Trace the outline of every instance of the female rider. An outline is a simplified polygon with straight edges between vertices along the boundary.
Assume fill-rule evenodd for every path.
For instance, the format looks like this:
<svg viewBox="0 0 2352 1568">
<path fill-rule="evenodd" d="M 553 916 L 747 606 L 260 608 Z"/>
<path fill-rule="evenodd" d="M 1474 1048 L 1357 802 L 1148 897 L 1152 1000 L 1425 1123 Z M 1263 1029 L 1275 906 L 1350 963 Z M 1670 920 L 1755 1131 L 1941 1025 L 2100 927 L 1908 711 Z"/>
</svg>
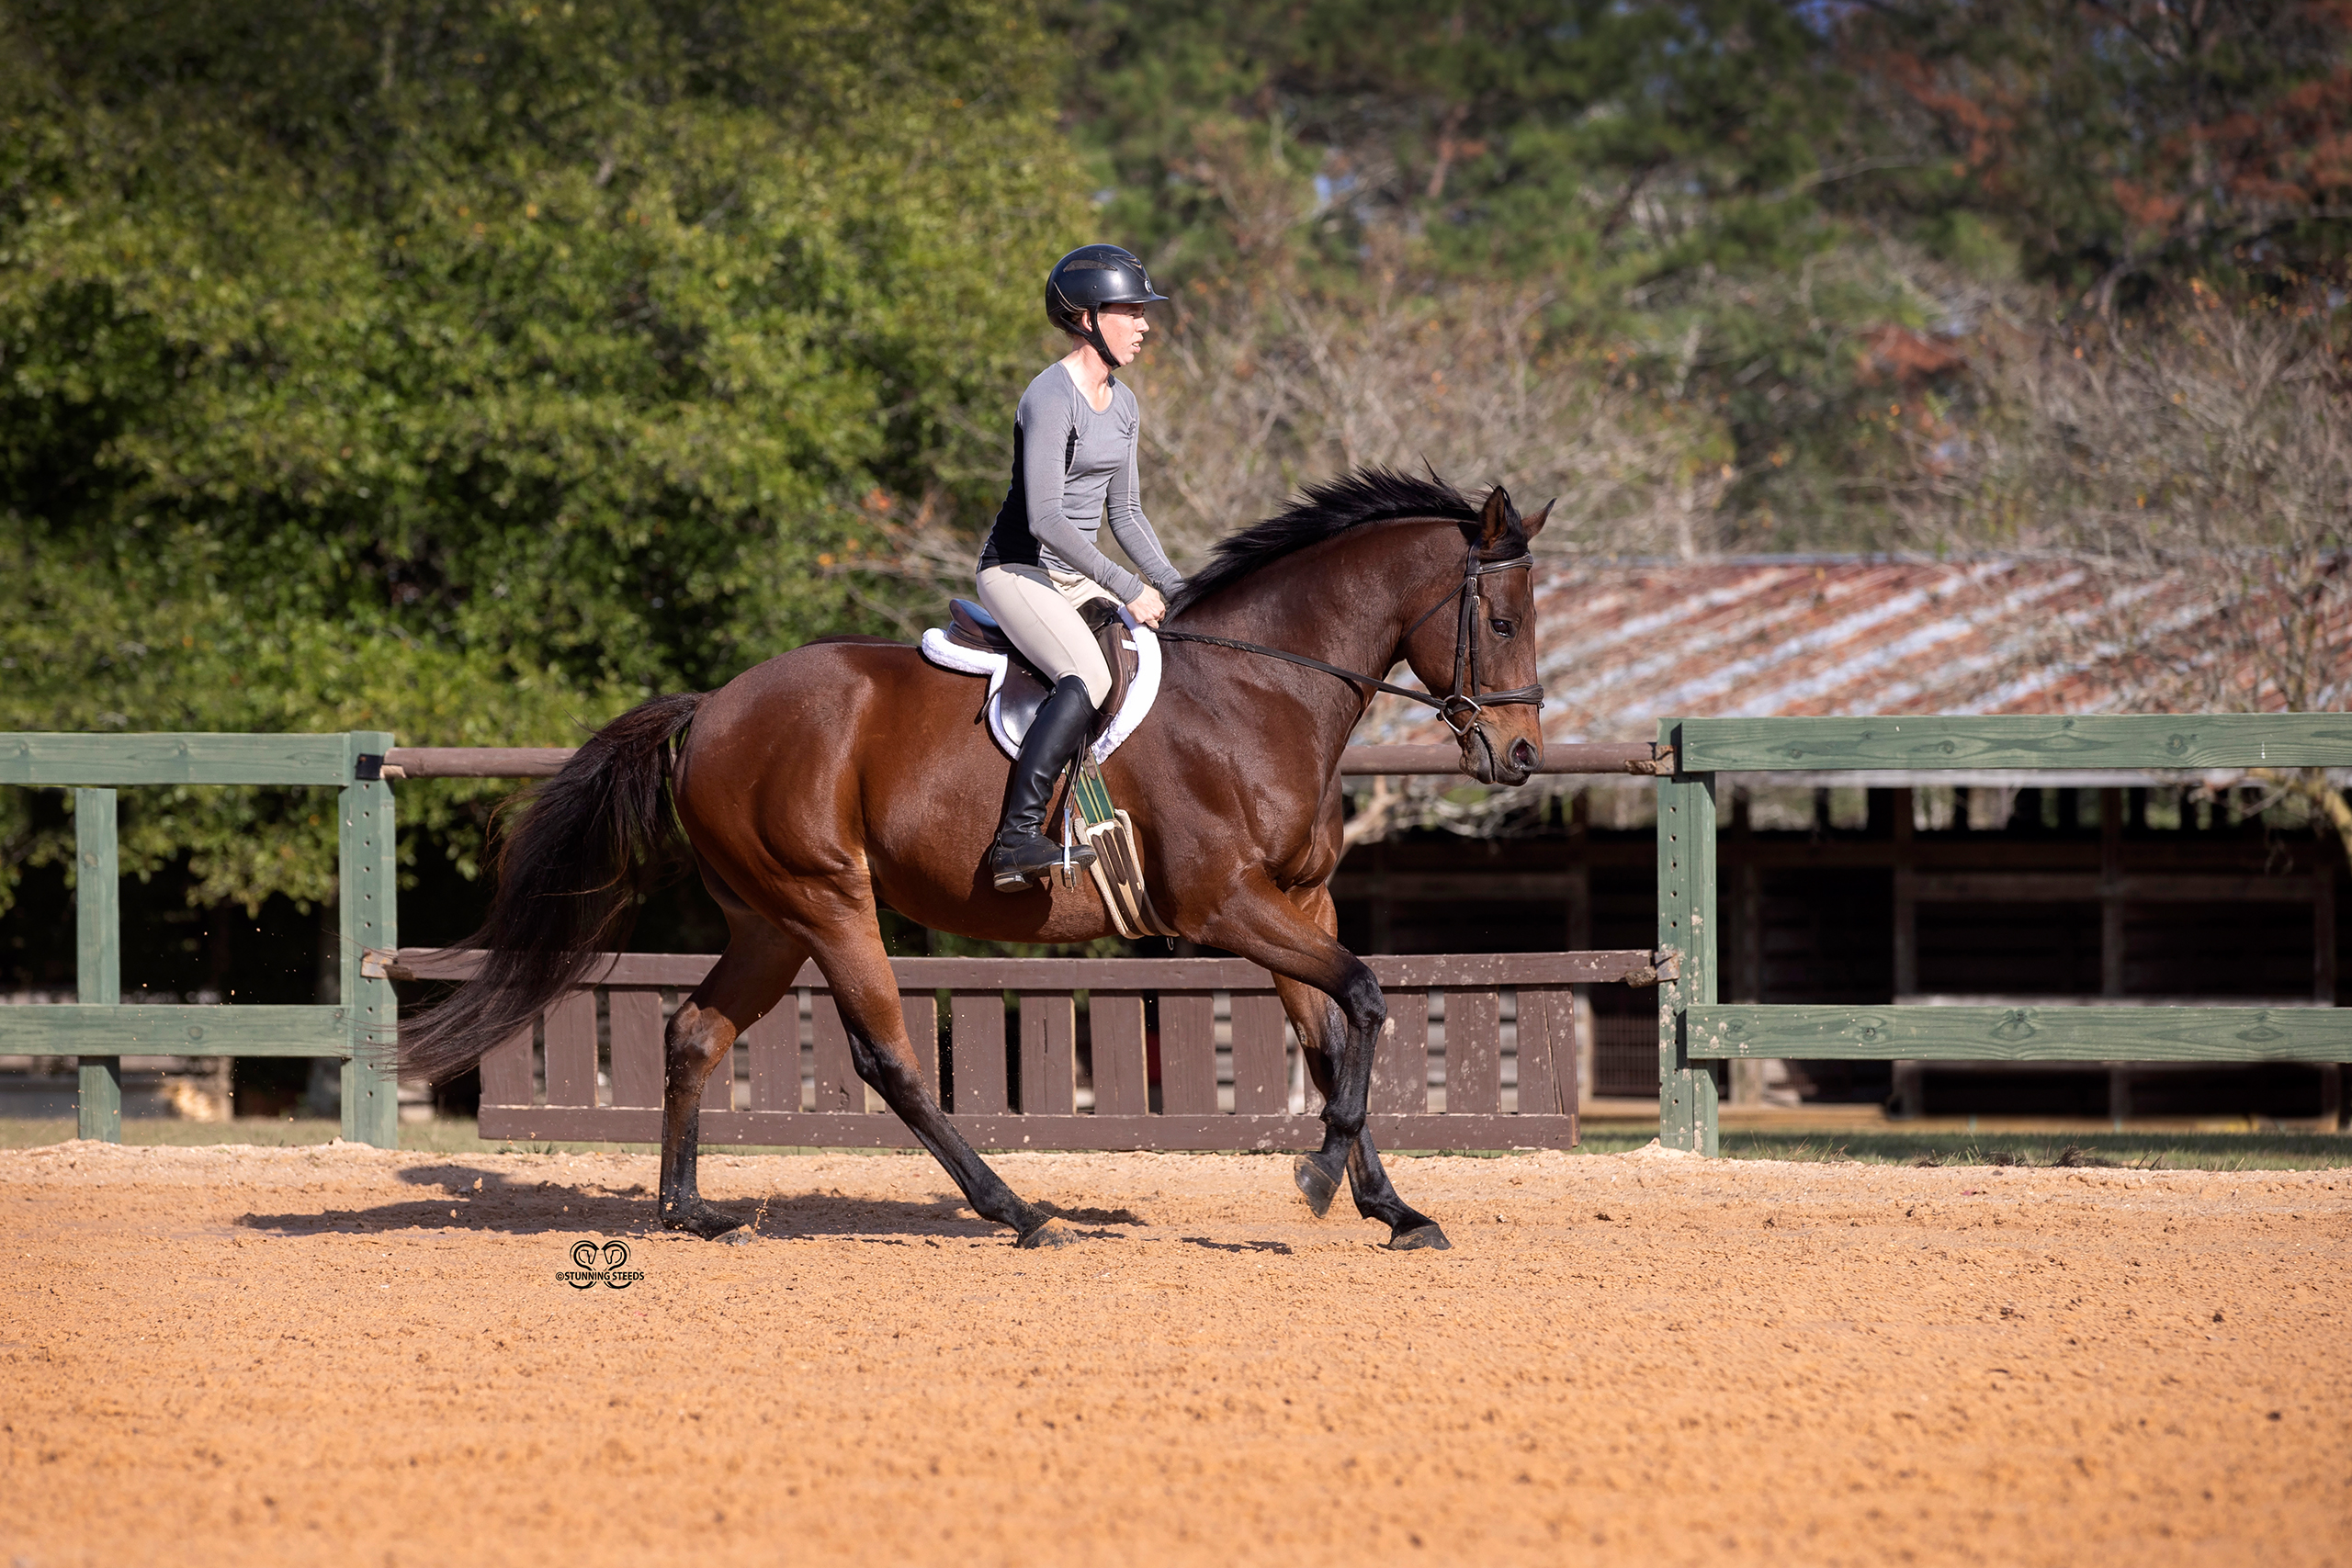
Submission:
<svg viewBox="0 0 2352 1568">
<path fill-rule="evenodd" d="M 1143 625 L 1157 626 L 1182 583 L 1138 505 L 1136 455 L 1140 414 L 1135 397 L 1112 373 L 1134 358 L 1149 327 L 1144 308 L 1159 300 L 1139 259 L 1118 246 L 1092 243 L 1064 255 L 1048 275 L 1045 299 L 1049 320 L 1074 340 L 1069 353 L 1034 379 L 1018 403 L 1011 488 L 979 558 L 978 599 L 1017 647 L 1052 683 L 1012 769 L 989 861 L 993 885 L 999 891 L 1017 891 L 1063 862 L 1064 851 L 1040 831 L 1056 777 L 1085 740 L 1112 677 L 1080 605 L 1093 598 L 1122 604 Z M 1106 507 L 1112 533 L 1143 576 L 1114 564 L 1095 544 Z M 1091 863 L 1094 852 L 1080 845 L 1068 851 L 1072 864 Z"/>
</svg>

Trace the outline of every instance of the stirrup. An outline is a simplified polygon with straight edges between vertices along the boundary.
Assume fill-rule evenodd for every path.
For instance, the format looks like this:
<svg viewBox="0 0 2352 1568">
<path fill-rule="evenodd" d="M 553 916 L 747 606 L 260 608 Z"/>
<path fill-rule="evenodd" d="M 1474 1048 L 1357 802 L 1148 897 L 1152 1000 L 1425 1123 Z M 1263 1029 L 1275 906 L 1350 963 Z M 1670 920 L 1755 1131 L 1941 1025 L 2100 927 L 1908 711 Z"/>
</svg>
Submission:
<svg viewBox="0 0 2352 1568">
<path fill-rule="evenodd" d="M 1091 865 L 1097 858 L 1094 850 L 1082 844 L 1057 846 L 1041 835 L 1032 835 L 1027 844 L 993 845 L 990 853 L 991 880 L 997 892 L 1020 892 L 1035 880 L 1046 879 L 1066 864 L 1075 869 Z"/>
</svg>

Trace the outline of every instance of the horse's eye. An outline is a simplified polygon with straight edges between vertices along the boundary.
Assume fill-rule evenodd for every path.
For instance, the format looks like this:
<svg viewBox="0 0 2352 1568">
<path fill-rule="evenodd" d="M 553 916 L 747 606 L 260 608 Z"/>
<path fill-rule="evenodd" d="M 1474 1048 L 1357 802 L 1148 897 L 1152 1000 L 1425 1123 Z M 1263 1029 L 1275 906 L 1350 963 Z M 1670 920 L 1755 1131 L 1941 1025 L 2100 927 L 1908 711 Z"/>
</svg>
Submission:
<svg viewBox="0 0 2352 1568">
<path fill-rule="evenodd" d="M 1489 625 L 1498 637 L 1508 638 L 1514 635 L 1515 624 L 1510 620 L 1498 617 L 1491 619 Z"/>
</svg>

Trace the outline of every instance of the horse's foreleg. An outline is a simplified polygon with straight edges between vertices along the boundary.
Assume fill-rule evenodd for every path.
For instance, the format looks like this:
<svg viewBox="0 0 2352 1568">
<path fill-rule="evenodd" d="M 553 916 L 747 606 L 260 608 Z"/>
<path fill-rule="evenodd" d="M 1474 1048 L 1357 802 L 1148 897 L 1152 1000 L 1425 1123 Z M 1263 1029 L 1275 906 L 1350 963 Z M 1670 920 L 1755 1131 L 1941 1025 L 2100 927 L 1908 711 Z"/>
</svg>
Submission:
<svg viewBox="0 0 2352 1568">
<path fill-rule="evenodd" d="M 806 954 L 748 914 L 738 919 L 730 910 L 730 941 L 716 967 L 674 1012 L 665 1032 L 664 1097 L 659 1206 L 662 1226 L 711 1238 L 747 1223 L 704 1201 L 697 1182 L 700 1100 L 709 1073 L 729 1057 L 739 1035 L 780 1001 Z"/>
<path fill-rule="evenodd" d="M 1022 1247 L 1061 1246 L 1078 1239 L 1076 1231 L 1019 1198 L 970 1146 L 922 1079 L 899 1002 L 898 987 L 877 933 L 853 953 L 829 952 L 819 956 L 850 1038 L 853 1064 L 860 1078 L 876 1090 L 955 1180 L 974 1210 L 985 1218 L 1013 1229 Z"/>
<path fill-rule="evenodd" d="M 1400 1249 L 1450 1247 L 1441 1226 L 1406 1203 L 1393 1186 L 1379 1157 L 1368 1128 L 1362 1129 L 1338 1163 L 1332 1163 L 1332 1137 L 1328 1125 L 1325 1145 L 1316 1156 L 1301 1156 L 1295 1165 L 1295 1179 L 1317 1217 L 1323 1218 L 1337 1192 L 1341 1163 L 1360 1215 L 1389 1224 L 1391 1247 Z M 1311 987 L 1277 976 L 1275 986 L 1298 1032 L 1308 1075 L 1328 1103 L 1335 1094 L 1337 1063 L 1344 1050 L 1348 1025 L 1335 1002 Z"/>
<path fill-rule="evenodd" d="M 1388 1019 L 1385 1000 L 1369 968 L 1337 942 L 1328 890 L 1315 888 L 1286 896 L 1260 873 L 1251 873 L 1203 928 L 1198 939 L 1227 948 L 1329 998 L 1329 1010 L 1338 1013 L 1339 1049 L 1333 1052 L 1328 1012 L 1311 1005 L 1306 993 L 1284 992 L 1286 1009 L 1302 1025 L 1302 1040 L 1314 1026 L 1324 1062 L 1318 1087 L 1326 1093 L 1324 1145 L 1314 1154 L 1304 1157 L 1294 1172 L 1300 1189 L 1319 1214 L 1327 1208 L 1344 1173 L 1355 1190 L 1360 1212 L 1390 1224 L 1392 1247 L 1443 1246 L 1442 1230 L 1398 1200 L 1364 1134 L 1374 1055 Z"/>
</svg>

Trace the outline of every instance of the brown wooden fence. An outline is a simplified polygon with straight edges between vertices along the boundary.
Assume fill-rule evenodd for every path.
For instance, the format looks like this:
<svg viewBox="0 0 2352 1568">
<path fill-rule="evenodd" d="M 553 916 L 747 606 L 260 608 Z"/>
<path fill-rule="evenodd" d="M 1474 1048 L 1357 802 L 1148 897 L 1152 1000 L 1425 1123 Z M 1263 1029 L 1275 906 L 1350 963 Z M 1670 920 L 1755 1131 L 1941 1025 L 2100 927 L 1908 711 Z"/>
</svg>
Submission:
<svg viewBox="0 0 2352 1568">
<path fill-rule="evenodd" d="M 1284 1013 L 1266 972 L 1239 959 L 896 959 L 902 1011 L 924 1078 L 976 1147 L 1001 1149 L 1218 1150 L 1312 1148 L 1322 1139 Z M 1652 953 L 1626 952 L 1369 957 L 1395 1023 L 1376 1057 L 1371 1102 L 1373 1136 L 1389 1148 L 1571 1147 L 1577 1140 L 1574 984 L 1650 979 Z M 658 1142 L 664 1016 L 716 964 L 713 955 L 620 954 L 481 1063 L 481 1134 L 487 1139 Z M 703 1099 L 705 1144 L 812 1146 L 911 1146 L 914 1139 L 855 1076 L 842 1018 L 813 964 L 797 977 L 797 993 L 739 1040 L 731 1070 L 714 1072 Z M 479 960 L 472 954 L 404 948 L 395 972 L 422 979 L 466 977 Z"/>
</svg>

